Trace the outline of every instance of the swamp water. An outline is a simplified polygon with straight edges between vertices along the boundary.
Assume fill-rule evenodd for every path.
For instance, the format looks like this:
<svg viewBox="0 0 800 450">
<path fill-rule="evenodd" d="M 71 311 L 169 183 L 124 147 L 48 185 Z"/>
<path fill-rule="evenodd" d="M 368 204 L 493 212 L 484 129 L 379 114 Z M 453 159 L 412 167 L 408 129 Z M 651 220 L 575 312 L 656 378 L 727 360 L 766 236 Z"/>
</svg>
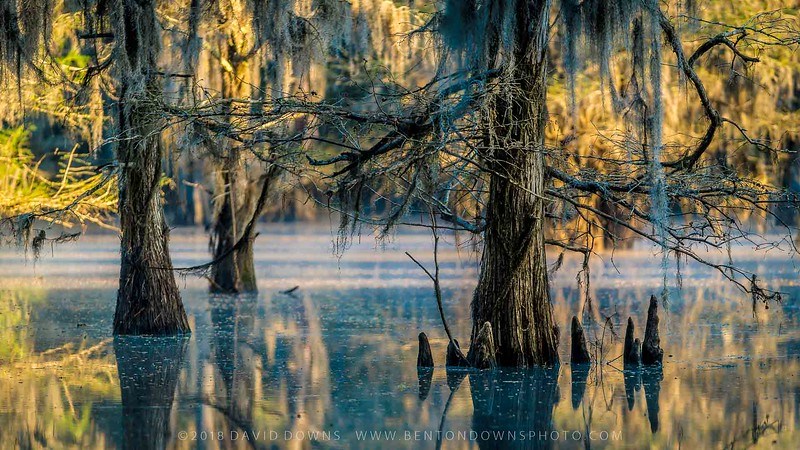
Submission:
<svg viewBox="0 0 800 450">
<path fill-rule="evenodd" d="M 0 252 L 0 448 L 507 448 L 800 448 L 800 292 L 797 262 L 777 253 L 757 258 L 747 249 L 734 249 L 734 259 L 789 295 L 780 305 L 760 306 L 754 319 L 750 299 L 712 270 L 691 265 L 682 268 L 682 290 L 673 287 L 667 308 L 661 312 L 661 340 L 666 354 L 663 370 L 620 371 L 624 321 L 632 315 L 642 337 L 648 296 L 661 290 L 661 259 L 647 248 L 604 255 L 592 265 L 592 318 L 585 325 L 590 342 L 605 336 L 602 351 L 608 364 L 589 369 L 571 368 L 567 362 L 569 319 L 582 308 L 575 278 L 580 262 L 568 259 L 551 281 L 556 319 L 562 331 L 562 364 L 558 369 L 447 375 L 443 366 L 446 343 L 429 280 L 402 252 L 406 251 L 430 265 L 432 241 L 426 232 L 404 231 L 383 248 L 367 236 L 338 258 L 333 253 L 329 228 L 269 226 L 258 238 L 255 251 L 260 293 L 256 296 L 210 296 L 204 279 L 178 278 L 193 334 L 187 338 L 111 337 L 119 257 L 116 236 L 87 236 L 79 242 L 46 249 L 36 264 L 11 249 Z M 469 341 L 469 301 L 478 274 L 474 250 L 449 246 L 440 252 L 446 312 L 456 338 Z M 207 238 L 198 230 L 175 230 L 171 247 L 176 267 L 207 261 Z M 417 333 L 429 334 L 437 367 L 432 373 L 416 371 Z M 291 295 L 280 292 L 299 285 Z"/>
</svg>

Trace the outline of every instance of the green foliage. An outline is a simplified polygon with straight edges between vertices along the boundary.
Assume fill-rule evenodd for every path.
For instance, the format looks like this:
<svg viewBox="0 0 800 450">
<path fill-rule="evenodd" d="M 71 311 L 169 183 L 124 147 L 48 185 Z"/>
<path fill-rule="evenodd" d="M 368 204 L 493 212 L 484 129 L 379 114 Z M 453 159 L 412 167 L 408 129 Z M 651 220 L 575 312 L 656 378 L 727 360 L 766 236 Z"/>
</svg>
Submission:
<svg viewBox="0 0 800 450">
<path fill-rule="evenodd" d="M 22 326 L 29 322 L 31 313 L 31 304 L 41 299 L 41 295 L 34 292 L 23 294 L 17 291 L 10 291 L 0 290 L 0 365 L 13 363 L 29 356 L 30 348 L 30 339 L 28 327 Z"/>
<path fill-rule="evenodd" d="M 37 219 L 47 222 L 47 229 L 54 225 L 70 227 L 76 223 L 83 225 L 89 223 L 106 226 L 116 206 L 117 198 L 113 172 L 99 172 L 77 152 L 77 146 L 70 152 L 57 155 L 59 171 L 54 177 L 40 168 L 41 160 L 36 160 L 29 146 L 30 128 L 20 127 L 0 131 L 0 226 L 10 229 L 10 234 L 17 239 L 17 244 L 27 248 L 31 246 L 36 254 L 45 241 L 63 239 L 67 234 L 49 240 L 45 229 L 38 229 L 33 238 L 31 234 Z"/>
<path fill-rule="evenodd" d="M 21 126 L 6 130 L 0 129 L 0 215 L 12 215 L 19 211 L 19 206 L 29 202 L 25 199 L 37 199 L 47 195 L 47 184 L 46 180 L 39 171 L 39 166 L 28 146 L 31 130 Z"/>
</svg>

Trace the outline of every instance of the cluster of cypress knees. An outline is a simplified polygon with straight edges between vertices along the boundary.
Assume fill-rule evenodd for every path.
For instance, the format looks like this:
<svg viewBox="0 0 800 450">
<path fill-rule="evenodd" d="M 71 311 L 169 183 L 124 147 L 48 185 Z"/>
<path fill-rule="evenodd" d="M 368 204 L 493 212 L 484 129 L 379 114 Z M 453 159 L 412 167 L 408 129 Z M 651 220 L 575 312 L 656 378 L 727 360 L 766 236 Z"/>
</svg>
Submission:
<svg viewBox="0 0 800 450">
<path fill-rule="evenodd" d="M 651 296 L 648 309 L 644 338 L 643 342 L 638 338 L 634 338 L 635 326 L 632 317 L 628 318 L 624 342 L 623 363 L 626 368 L 633 368 L 642 365 L 662 365 L 664 352 L 660 345 L 658 307 L 658 302 L 656 296 Z M 448 345 L 446 359 L 446 367 L 471 367 L 477 369 L 488 369 L 496 367 L 493 339 L 491 324 L 487 322 L 481 328 L 473 345 L 478 349 L 470 357 L 471 361 L 467 361 L 460 348 L 457 340 L 451 340 Z M 571 325 L 571 364 L 591 364 L 591 356 L 588 350 L 583 328 L 578 318 L 573 315 Z M 434 361 L 427 335 L 423 331 L 419 335 L 419 349 L 417 361 L 417 368 L 425 368 L 434 367 Z"/>
</svg>

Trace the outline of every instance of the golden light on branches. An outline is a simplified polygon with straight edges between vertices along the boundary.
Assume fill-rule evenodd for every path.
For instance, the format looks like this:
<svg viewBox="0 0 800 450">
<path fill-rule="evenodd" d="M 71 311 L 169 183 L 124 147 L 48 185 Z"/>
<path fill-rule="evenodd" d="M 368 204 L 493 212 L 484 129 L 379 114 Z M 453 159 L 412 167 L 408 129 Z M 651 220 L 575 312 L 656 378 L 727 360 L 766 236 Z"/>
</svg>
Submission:
<svg viewBox="0 0 800 450">
<path fill-rule="evenodd" d="M 48 237 L 46 229 L 55 226 L 70 228 L 76 225 L 84 226 L 91 224 L 113 229 L 110 219 L 118 204 L 114 170 L 101 170 L 87 163 L 77 151 L 78 146 L 58 157 L 58 173 L 51 177 L 41 167 L 43 159 L 36 160 L 28 147 L 29 131 L 22 127 L 0 131 L 0 226 L 11 229 L 11 235 L 27 249 L 30 245 L 35 255 L 46 241 L 61 241 L 73 238 L 77 235 L 61 233 L 58 237 Z M 37 220 L 45 224 L 44 228 L 35 228 Z"/>
</svg>

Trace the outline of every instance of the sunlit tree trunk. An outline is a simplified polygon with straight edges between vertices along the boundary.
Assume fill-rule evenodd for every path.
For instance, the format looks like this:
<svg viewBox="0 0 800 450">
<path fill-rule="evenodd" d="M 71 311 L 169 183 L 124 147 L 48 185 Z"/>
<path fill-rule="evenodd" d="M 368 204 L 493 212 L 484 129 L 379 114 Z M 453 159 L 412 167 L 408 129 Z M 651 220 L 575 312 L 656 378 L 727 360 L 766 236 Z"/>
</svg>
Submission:
<svg viewBox="0 0 800 450">
<path fill-rule="evenodd" d="M 216 204 L 212 233 L 212 251 L 214 259 L 224 258 L 212 267 L 210 288 L 212 292 L 233 293 L 257 292 L 257 282 L 255 274 L 253 243 L 253 236 L 248 236 L 234 253 L 230 251 L 242 237 L 247 224 L 254 213 L 261 214 L 253 209 L 253 197 L 257 192 L 250 187 L 246 164 L 240 151 L 233 149 L 223 149 L 219 152 L 220 166 L 220 179 L 216 185 Z M 243 98 L 243 82 L 245 71 L 242 65 L 237 64 L 229 71 L 222 71 L 222 95 L 225 99 Z M 229 61 L 239 57 L 234 49 L 229 49 Z"/>
<path fill-rule="evenodd" d="M 155 1 L 151 0 L 124 0 L 116 14 L 115 34 L 124 41 L 120 44 L 119 93 L 119 108 L 118 123 L 120 138 L 117 157 L 121 170 L 119 181 L 119 209 L 121 236 L 121 266 L 114 325 L 114 334 L 172 334 L 189 332 L 189 325 L 173 273 L 168 247 L 169 230 L 165 222 L 161 194 L 162 162 L 164 154 L 160 140 L 161 114 L 157 109 L 157 101 L 161 96 L 161 84 L 156 71 L 160 37 L 156 31 Z"/>
<path fill-rule="evenodd" d="M 255 212 L 252 207 L 254 191 L 248 188 L 242 189 L 238 187 L 247 174 L 242 166 L 241 155 L 229 155 L 222 164 L 218 189 L 218 204 L 215 210 L 213 232 L 213 259 L 223 258 L 212 267 L 211 288 L 212 292 L 232 293 L 257 292 L 254 262 L 253 236 L 242 237 L 248 223 Z M 240 247 L 235 251 L 229 251 L 242 239 Z"/>
<path fill-rule="evenodd" d="M 502 366 L 552 365 L 557 363 L 558 332 L 554 323 L 547 276 L 544 239 L 544 177 L 543 148 L 546 119 L 546 54 L 549 1 L 517 0 L 514 5 L 516 14 L 514 62 L 503 60 L 504 83 L 486 117 L 491 136 L 486 141 L 493 147 L 486 159 L 491 170 L 481 271 L 472 305 L 473 327 L 472 336 L 473 342 L 483 322 L 491 322 L 495 342 L 497 363 Z"/>
</svg>

